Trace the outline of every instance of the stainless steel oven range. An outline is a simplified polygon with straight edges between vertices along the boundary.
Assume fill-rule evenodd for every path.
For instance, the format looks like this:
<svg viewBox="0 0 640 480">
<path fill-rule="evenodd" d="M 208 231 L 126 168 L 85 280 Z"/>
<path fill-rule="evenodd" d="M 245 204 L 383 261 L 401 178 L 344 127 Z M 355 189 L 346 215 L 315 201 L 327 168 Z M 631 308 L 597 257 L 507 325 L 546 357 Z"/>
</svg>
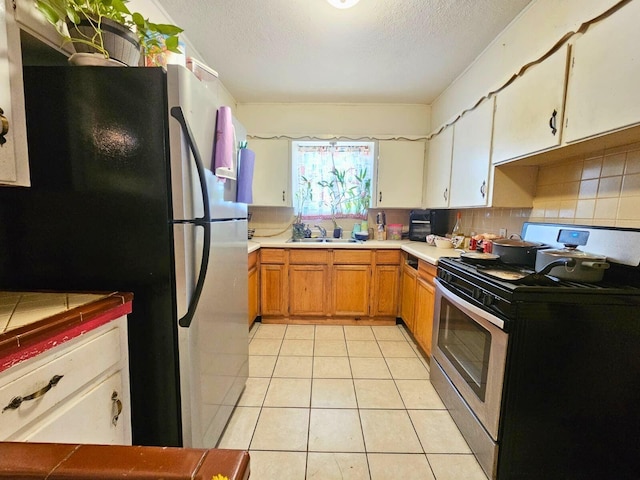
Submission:
<svg viewBox="0 0 640 480">
<path fill-rule="evenodd" d="M 561 247 L 558 241 L 570 234 L 585 240 L 585 247 L 607 257 L 610 267 L 601 281 L 587 283 L 535 275 L 528 267 L 494 264 L 479 264 L 460 258 L 441 258 L 439 262 L 435 301 L 431 380 L 488 477 L 500 479 L 640 479 L 640 290 L 640 230 L 568 225 L 525 223 L 522 238 L 544 243 L 551 248 Z M 508 272 L 499 279 L 496 270 Z"/>
</svg>

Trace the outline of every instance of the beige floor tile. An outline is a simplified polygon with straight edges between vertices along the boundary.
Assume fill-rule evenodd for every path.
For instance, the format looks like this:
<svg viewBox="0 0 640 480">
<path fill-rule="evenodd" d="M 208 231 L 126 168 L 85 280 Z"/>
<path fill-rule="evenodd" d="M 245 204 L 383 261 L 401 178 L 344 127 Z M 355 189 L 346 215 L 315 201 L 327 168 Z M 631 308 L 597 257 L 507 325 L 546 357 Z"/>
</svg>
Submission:
<svg viewBox="0 0 640 480">
<path fill-rule="evenodd" d="M 288 325 L 285 334 L 285 339 L 304 339 L 313 340 L 315 333 L 315 327 L 312 325 Z"/>
<path fill-rule="evenodd" d="M 471 453 L 467 444 L 447 410 L 408 410 L 409 414 L 417 432 L 425 452 L 426 453 Z"/>
<path fill-rule="evenodd" d="M 310 407 L 311 385 L 311 379 L 301 378 L 272 378 L 264 402 L 264 407 Z"/>
<path fill-rule="evenodd" d="M 255 338 L 250 342 L 249 347 L 249 355 L 278 355 L 281 346 L 282 340 L 276 339 L 269 339 L 257 338 L 253 337 Z"/>
<path fill-rule="evenodd" d="M 344 331 L 342 326 L 336 325 L 315 325 L 315 339 L 326 340 L 344 340 Z"/>
<path fill-rule="evenodd" d="M 261 324 L 255 334 L 253 338 L 270 339 L 283 339 L 287 326 L 283 324 Z"/>
<path fill-rule="evenodd" d="M 284 339 L 280 351 L 280 355 L 289 356 L 313 356 L 314 346 L 314 341 L 307 339 L 292 339 L 290 340 Z"/>
<path fill-rule="evenodd" d="M 258 407 L 262 406 L 270 380 L 269 378 L 257 378 L 249 377 L 246 382 L 245 388 L 240 397 L 237 404 L 239 406 L 253 406 Z"/>
<path fill-rule="evenodd" d="M 312 386 L 311 403 L 311 408 L 358 408 L 352 379 L 332 379 L 314 378 Z"/>
<path fill-rule="evenodd" d="M 313 362 L 313 378 L 352 378 L 350 363 L 348 357 L 314 357 Z"/>
<path fill-rule="evenodd" d="M 287 356 L 279 356 L 274 369 L 273 377 L 305 378 L 311 378 L 312 370 L 313 357 Z"/>
<path fill-rule="evenodd" d="M 371 474 L 371 480 L 384 480 L 391 479 L 414 480 L 435 480 L 425 454 L 370 454 L 367 455 Z M 464 476 L 457 480 L 467 480 Z"/>
<path fill-rule="evenodd" d="M 343 326 L 346 340 L 368 340 L 375 341 L 376 339 L 370 326 Z"/>
<path fill-rule="evenodd" d="M 253 438 L 250 445 L 250 449 L 263 450 L 306 451 L 307 447 L 309 413 L 309 409 L 297 408 L 262 408 L 257 424 Z"/>
<path fill-rule="evenodd" d="M 386 358 L 386 361 L 389 368 L 394 379 L 429 379 L 429 373 L 425 365 L 417 358 Z"/>
<path fill-rule="evenodd" d="M 344 340 L 315 340 L 315 344 L 314 353 L 315 356 L 347 356 L 346 344 Z"/>
<path fill-rule="evenodd" d="M 405 410 L 359 410 L 361 419 L 367 453 L 423 453 L 423 451 L 408 414 Z"/>
<path fill-rule="evenodd" d="M 249 331 L 249 340 L 251 340 L 261 325 L 259 322 L 254 322 L 250 328 Z"/>
<path fill-rule="evenodd" d="M 249 377 L 266 377 L 270 378 L 272 376 L 277 358 L 276 356 L 249 355 Z"/>
<path fill-rule="evenodd" d="M 309 451 L 318 452 L 364 452 L 364 444 L 358 411 L 355 409 L 317 409 L 315 408 L 311 410 L 309 429 Z"/>
<path fill-rule="evenodd" d="M 370 409 L 374 408 L 383 409 L 405 409 L 404 404 L 400 396 L 393 380 L 369 379 L 354 379 L 354 384 L 357 398 L 358 408 L 363 409 Z"/>
<path fill-rule="evenodd" d="M 309 452 L 307 459 L 307 480 L 370 480 L 369 471 L 366 454 L 362 453 L 323 453 Z"/>
<path fill-rule="evenodd" d="M 402 398 L 407 409 L 444 409 L 446 408 L 429 380 L 404 380 L 398 379 L 395 382 Z"/>
<path fill-rule="evenodd" d="M 384 358 L 349 358 L 353 375 L 353 378 L 389 379 L 392 378 Z"/>
<path fill-rule="evenodd" d="M 305 480 L 306 456 L 306 452 L 285 452 L 263 451 L 250 451 L 250 457 L 251 479 L 264 480 Z"/>
<path fill-rule="evenodd" d="M 407 341 L 379 341 L 378 344 L 380 349 L 382 353 L 385 358 L 394 357 L 417 358 L 416 353 Z"/>
<path fill-rule="evenodd" d="M 487 478 L 474 456 L 470 454 L 428 454 L 427 457 L 435 475 L 437 480 L 457 480 L 461 479 L 470 480 L 487 480 Z"/>
<path fill-rule="evenodd" d="M 261 409 L 257 407 L 236 407 L 230 419 L 218 445 L 218 448 L 239 449 L 244 450 L 248 450 L 252 438 Z"/>
<path fill-rule="evenodd" d="M 395 326 L 373 326 L 372 329 L 375 336 L 378 341 L 401 341 L 405 340 L 404 336 L 402 333 L 401 327 Z"/>
<path fill-rule="evenodd" d="M 370 358 L 377 357 L 383 357 L 379 347 L 377 341 L 355 340 L 347 340 L 347 350 L 350 357 L 366 357 Z"/>
</svg>

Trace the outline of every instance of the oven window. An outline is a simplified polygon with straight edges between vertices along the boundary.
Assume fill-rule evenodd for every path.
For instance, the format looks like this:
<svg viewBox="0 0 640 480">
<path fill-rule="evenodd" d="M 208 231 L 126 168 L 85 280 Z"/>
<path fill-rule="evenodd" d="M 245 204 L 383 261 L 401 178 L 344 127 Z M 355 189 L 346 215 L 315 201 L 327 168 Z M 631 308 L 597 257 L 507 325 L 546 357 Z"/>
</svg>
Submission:
<svg viewBox="0 0 640 480">
<path fill-rule="evenodd" d="M 485 398 L 490 353 L 491 337 L 489 332 L 460 310 L 445 298 L 442 298 L 438 336 L 438 346 L 475 393 L 483 402 Z"/>
</svg>

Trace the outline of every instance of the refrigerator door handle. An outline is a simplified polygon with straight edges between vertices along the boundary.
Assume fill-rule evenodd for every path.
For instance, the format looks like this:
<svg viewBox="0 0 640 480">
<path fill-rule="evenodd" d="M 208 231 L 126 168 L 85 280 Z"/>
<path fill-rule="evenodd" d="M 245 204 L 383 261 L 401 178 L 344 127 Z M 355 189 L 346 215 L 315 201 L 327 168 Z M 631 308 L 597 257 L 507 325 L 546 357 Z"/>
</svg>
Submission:
<svg viewBox="0 0 640 480">
<path fill-rule="evenodd" d="M 198 174 L 203 199 L 204 213 L 203 217 L 195 219 L 184 223 L 192 223 L 204 229 L 204 237 L 202 257 L 198 278 L 193 295 L 190 300 L 187 312 L 178 322 L 180 327 L 188 328 L 192 322 L 203 288 L 207 272 L 209 260 L 211 241 L 211 234 L 210 213 L 209 198 L 204 168 L 199 152 L 193 138 L 193 136 L 180 106 L 171 107 L 170 113 L 180 124 L 185 137 L 192 153 Z"/>
</svg>

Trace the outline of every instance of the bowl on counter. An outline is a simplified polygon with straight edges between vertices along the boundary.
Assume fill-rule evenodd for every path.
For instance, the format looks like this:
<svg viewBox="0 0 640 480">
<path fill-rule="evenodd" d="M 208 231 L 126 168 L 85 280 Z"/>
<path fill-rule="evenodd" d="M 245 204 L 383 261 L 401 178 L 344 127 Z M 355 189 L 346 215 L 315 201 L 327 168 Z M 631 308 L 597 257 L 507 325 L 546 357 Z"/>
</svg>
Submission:
<svg viewBox="0 0 640 480">
<path fill-rule="evenodd" d="M 451 249 L 453 248 L 453 244 L 451 240 L 451 239 L 439 237 L 434 238 L 435 245 L 437 248 L 446 249 Z"/>
<path fill-rule="evenodd" d="M 365 241 L 368 240 L 369 236 L 368 230 L 367 232 L 354 232 L 354 235 L 357 240 Z"/>
</svg>

